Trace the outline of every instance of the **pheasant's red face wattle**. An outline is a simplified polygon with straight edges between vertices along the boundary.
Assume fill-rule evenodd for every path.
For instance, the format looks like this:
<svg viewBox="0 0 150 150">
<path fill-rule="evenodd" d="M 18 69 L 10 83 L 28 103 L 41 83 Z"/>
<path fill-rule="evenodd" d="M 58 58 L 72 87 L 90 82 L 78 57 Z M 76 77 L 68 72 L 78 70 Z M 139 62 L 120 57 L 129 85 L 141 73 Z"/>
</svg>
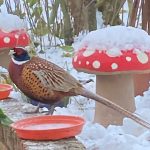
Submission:
<svg viewBox="0 0 150 150">
<path fill-rule="evenodd" d="M 25 50 L 23 48 L 19 47 L 13 49 L 16 55 L 18 55 L 18 56 L 23 54 Z"/>
</svg>

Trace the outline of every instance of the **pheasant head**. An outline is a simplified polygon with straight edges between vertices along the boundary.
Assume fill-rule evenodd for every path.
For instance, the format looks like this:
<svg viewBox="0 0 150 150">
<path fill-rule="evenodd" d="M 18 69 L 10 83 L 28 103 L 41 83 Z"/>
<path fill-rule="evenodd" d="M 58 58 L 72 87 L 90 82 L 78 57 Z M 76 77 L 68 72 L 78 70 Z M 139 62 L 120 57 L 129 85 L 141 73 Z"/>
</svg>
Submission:
<svg viewBox="0 0 150 150">
<path fill-rule="evenodd" d="M 30 57 L 27 51 L 21 47 L 18 47 L 14 48 L 12 51 L 11 49 L 9 54 L 11 55 L 11 56 L 13 63 L 19 65 L 23 64 L 31 59 L 30 58 Z"/>
</svg>

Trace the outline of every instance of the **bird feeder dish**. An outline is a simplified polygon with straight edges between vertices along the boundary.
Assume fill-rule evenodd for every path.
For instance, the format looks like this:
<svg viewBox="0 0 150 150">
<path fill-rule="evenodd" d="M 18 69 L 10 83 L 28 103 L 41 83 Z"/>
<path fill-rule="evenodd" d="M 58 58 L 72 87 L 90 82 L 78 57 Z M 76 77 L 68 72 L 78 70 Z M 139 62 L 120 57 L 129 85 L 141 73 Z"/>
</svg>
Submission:
<svg viewBox="0 0 150 150">
<path fill-rule="evenodd" d="M 65 138 L 73 137 L 80 133 L 85 122 L 83 118 L 75 116 L 53 115 L 55 116 L 44 116 L 32 117 L 20 120 L 16 122 L 11 125 L 15 130 L 18 136 L 23 139 L 34 140 L 57 140 Z"/>
<path fill-rule="evenodd" d="M 0 100 L 5 100 L 9 95 L 13 88 L 12 85 L 6 84 L 0 84 Z"/>
</svg>

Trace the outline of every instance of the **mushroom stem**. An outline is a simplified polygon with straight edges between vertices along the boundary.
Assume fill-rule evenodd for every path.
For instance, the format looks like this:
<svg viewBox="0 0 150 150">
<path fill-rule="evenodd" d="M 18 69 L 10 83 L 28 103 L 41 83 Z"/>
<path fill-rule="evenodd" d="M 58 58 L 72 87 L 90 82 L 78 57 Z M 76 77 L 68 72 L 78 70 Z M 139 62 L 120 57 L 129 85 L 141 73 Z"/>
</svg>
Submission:
<svg viewBox="0 0 150 150">
<path fill-rule="evenodd" d="M 134 87 L 133 76 L 130 74 L 121 74 L 117 75 L 97 75 L 96 78 L 96 90 L 97 94 L 101 95 L 122 107 L 125 109 L 129 110 L 130 112 L 134 112 L 135 108 L 134 95 Z M 95 122 L 99 122 L 101 124 L 105 126 L 107 126 L 110 124 L 121 125 L 124 116 L 113 110 L 101 104 L 96 102 L 95 118 Z"/>
<path fill-rule="evenodd" d="M 134 77 L 134 83 L 135 91 L 134 89 L 135 95 L 135 96 L 140 95 L 142 96 L 144 91 L 148 90 L 148 88 L 150 85 L 149 81 L 150 83 L 150 73 L 146 73 L 144 74 L 135 74 Z"/>
<path fill-rule="evenodd" d="M 8 69 L 8 67 L 10 60 L 11 60 L 9 55 L 8 54 L 10 49 L 4 49 L 6 50 L 2 50 L 0 53 L 0 66 L 4 67 L 4 68 Z"/>
</svg>

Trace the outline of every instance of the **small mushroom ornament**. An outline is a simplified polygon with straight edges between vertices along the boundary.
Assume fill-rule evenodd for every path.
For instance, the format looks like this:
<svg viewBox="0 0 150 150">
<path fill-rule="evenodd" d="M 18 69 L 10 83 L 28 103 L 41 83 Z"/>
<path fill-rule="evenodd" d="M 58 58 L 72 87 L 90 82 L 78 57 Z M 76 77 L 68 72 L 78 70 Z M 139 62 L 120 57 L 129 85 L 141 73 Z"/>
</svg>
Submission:
<svg viewBox="0 0 150 150">
<path fill-rule="evenodd" d="M 21 24 L 22 22 L 22 20 L 17 16 L 9 14 L 5 14 L 4 17 L 1 13 L 0 16 L 1 21 L 3 21 L 4 24 L 6 23 L 8 24 L 6 26 L 4 25 L 2 27 L 2 23 L 0 23 L 0 66 L 7 68 L 10 61 L 10 56 L 8 54 L 10 49 L 11 49 L 17 46 L 20 47 L 24 47 L 28 45 L 29 45 L 30 39 L 26 30 L 25 31 L 25 27 L 20 25 L 20 26 L 16 24 L 18 23 L 14 21 L 16 20 L 16 21 Z"/>
</svg>

